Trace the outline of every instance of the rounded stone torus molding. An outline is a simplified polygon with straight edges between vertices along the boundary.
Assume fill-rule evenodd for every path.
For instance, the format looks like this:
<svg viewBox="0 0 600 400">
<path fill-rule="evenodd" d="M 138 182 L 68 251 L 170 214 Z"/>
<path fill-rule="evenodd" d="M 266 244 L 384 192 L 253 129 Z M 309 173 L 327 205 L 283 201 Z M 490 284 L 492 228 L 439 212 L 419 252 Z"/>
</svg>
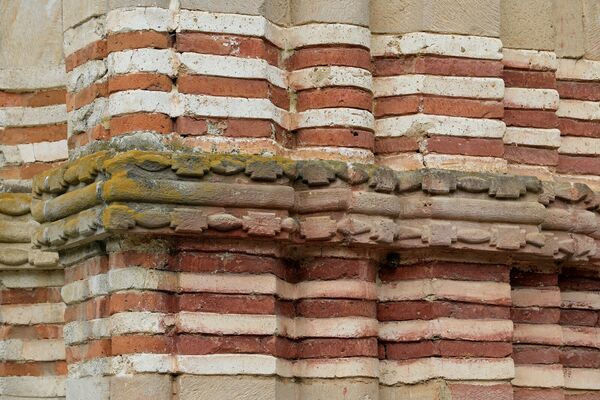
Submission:
<svg viewBox="0 0 600 400">
<path fill-rule="evenodd" d="M 193 153 L 170 153 L 131 151 L 123 153 L 98 152 L 38 176 L 33 183 L 32 215 L 40 223 L 33 236 L 34 244 L 44 250 L 61 250 L 81 246 L 117 233 L 125 233 L 161 236 L 190 236 L 215 239 L 240 238 L 275 241 L 281 246 L 330 246 L 402 252 L 430 249 L 449 251 L 470 251 L 512 259 L 580 264 L 598 261 L 596 240 L 600 237 L 597 194 L 584 184 L 542 182 L 536 178 L 423 169 L 409 172 L 397 172 L 384 167 L 329 161 L 295 161 L 284 158 Z"/>
</svg>

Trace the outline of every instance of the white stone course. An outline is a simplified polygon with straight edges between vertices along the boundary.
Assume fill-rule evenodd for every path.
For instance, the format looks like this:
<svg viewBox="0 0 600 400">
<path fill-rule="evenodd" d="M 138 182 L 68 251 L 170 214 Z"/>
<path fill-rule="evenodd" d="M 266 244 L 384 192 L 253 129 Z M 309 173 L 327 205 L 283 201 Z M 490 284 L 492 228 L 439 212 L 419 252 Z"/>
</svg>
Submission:
<svg viewBox="0 0 600 400">
<path fill-rule="evenodd" d="M 502 138 L 505 132 L 506 126 L 503 121 L 488 119 L 481 119 L 421 114 L 408 115 L 378 119 L 375 122 L 375 132 L 376 136 L 388 137 L 389 136 L 413 136 L 436 135 L 470 137 L 497 138 Z"/>
<path fill-rule="evenodd" d="M 155 7 L 137 7 L 135 8 L 121 8 L 109 11 L 106 18 L 106 28 L 109 33 L 119 33 L 124 32 L 149 30 L 161 32 L 175 31 L 177 25 L 176 20 L 176 15 L 172 10 Z"/>
<path fill-rule="evenodd" d="M 515 386 L 533 387 L 542 388 L 556 388 L 563 387 L 565 383 L 563 375 L 562 365 L 558 364 L 552 364 L 548 365 L 515 365 L 515 378 L 510 382 Z"/>
<path fill-rule="evenodd" d="M 562 138 L 561 147 L 558 149 L 559 153 L 565 154 L 582 155 L 600 155 L 600 139 L 596 138 L 578 137 L 571 137 L 567 136 Z"/>
<path fill-rule="evenodd" d="M 164 74 L 174 78 L 178 74 L 179 60 L 173 49 L 156 49 L 144 48 L 110 53 L 107 58 L 106 64 L 110 75 L 116 75 L 142 72 Z"/>
<path fill-rule="evenodd" d="M 600 61 L 583 59 L 564 59 L 562 58 L 558 60 L 558 68 L 556 72 L 556 78 L 563 80 L 600 81 Z"/>
<path fill-rule="evenodd" d="M 348 87 L 346 86 L 356 87 L 368 90 L 372 90 L 373 84 L 373 79 L 370 72 L 362 68 L 335 66 L 316 66 L 289 72 L 289 86 L 296 90 L 300 90 L 335 86 L 339 86 Z"/>
<path fill-rule="evenodd" d="M 593 390 L 597 391 L 600 390 L 600 369 L 584 368 L 570 368 L 564 367 L 564 387 L 570 389 Z"/>
<path fill-rule="evenodd" d="M 481 99 L 502 99 L 504 95 L 504 83 L 502 79 L 494 78 L 463 77 L 412 74 L 386 77 L 375 77 L 373 84 L 375 97 L 381 97 L 420 94 L 424 94 L 453 97 L 461 97 Z"/>
<path fill-rule="evenodd" d="M 339 24 L 317 24 L 316 23 L 292 27 L 288 28 L 286 32 L 289 48 L 299 48 L 309 46 L 321 45 L 338 44 L 361 46 L 369 49 L 371 40 L 371 34 L 370 29 L 353 25 Z"/>
<path fill-rule="evenodd" d="M 61 104 L 59 105 L 55 105 L 39 107 L 10 107 L 0 108 L 0 126 L 7 127 L 16 127 L 25 126 L 44 125 L 57 124 L 66 122 L 67 113 L 66 110 L 66 105 Z"/>
<path fill-rule="evenodd" d="M 380 322 L 379 333 L 379 338 L 385 341 L 390 341 L 409 342 L 442 338 L 453 340 L 496 341 L 510 341 L 512 337 L 513 327 L 512 321 L 508 320 L 496 320 L 492 321 L 469 319 L 443 318 L 438 318 L 431 320 L 419 320 L 384 322 Z"/>
<path fill-rule="evenodd" d="M 41 303 L 37 304 L 0 305 L 0 323 L 10 325 L 26 325 L 43 324 L 62 323 L 64 319 L 65 304 L 61 303 Z"/>
<path fill-rule="evenodd" d="M 373 129 L 374 122 L 374 118 L 370 111 L 349 108 L 330 108 L 326 109 L 313 109 L 293 114 L 290 129 L 296 129 L 314 127 L 342 126 L 351 127 L 357 127 Z"/>
<path fill-rule="evenodd" d="M 571 118 L 583 120 L 600 120 L 600 102 L 588 101 L 575 100 L 561 99 L 558 109 L 556 113 L 559 117 Z"/>
<path fill-rule="evenodd" d="M 504 101 L 505 107 L 510 108 L 532 109 L 555 110 L 559 107 L 559 95 L 557 91 L 553 89 L 542 89 L 520 88 L 506 88 Z"/>
<path fill-rule="evenodd" d="M 65 55 L 67 57 L 76 51 L 104 38 L 106 34 L 106 17 L 104 16 L 93 18 L 73 28 L 67 29 L 64 33 L 64 42 L 63 46 Z"/>
<path fill-rule="evenodd" d="M 554 52 L 533 50 L 504 48 L 502 51 L 503 55 L 503 63 L 505 67 L 521 69 L 545 70 L 549 70 L 553 71 L 557 69 L 558 65 L 556 54 Z"/>
<path fill-rule="evenodd" d="M 424 54 L 479 59 L 502 60 L 502 43 L 499 39 L 477 36 L 469 36 L 420 32 L 415 32 L 402 35 L 373 35 L 371 46 L 373 56 L 390 56 Z"/>
<path fill-rule="evenodd" d="M 507 127 L 503 140 L 505 144 L 514 144 L 540 147 L 557 148 L 561 146 L 562 141 L 565 138 L 561 138 L 560 130 L 556 129 L 529 128 L 519 127 Z"/>
</svg>

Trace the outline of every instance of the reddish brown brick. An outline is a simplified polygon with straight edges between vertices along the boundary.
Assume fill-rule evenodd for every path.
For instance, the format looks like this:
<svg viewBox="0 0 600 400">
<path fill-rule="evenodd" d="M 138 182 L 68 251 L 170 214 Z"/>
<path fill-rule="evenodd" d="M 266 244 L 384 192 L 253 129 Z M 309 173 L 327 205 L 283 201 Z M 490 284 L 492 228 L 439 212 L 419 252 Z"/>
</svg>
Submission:
<svg viewBox="0 0 600 400">
<path fill-rule="evenodd" d="M 300 281 L 313 280 L 354 279 L 375 282 L 376 276 L 376 267 L 374 263 L 368 260 L 361 260 L 338 258 L 322 257 L 324 258 L 317 258 L 305 261 L 300 264 L 298 272 L 298 277 Z"/>
<path fill-rule="evenodd" d="M 455 76 L 494 77 L 501 77 L 503 67 L 501 61 L 486 60 L 479 60 L 451 57 L 419 56 L 402 56 L 404 57 L 386 58 L 379 58 L 375 59 L 374 64 L 375 76 L 389 76 L 409 74 L 425 74 Z"/>
<path fill-rule="evenodd" d="M 600 158 L 596 157 L 583 157 L 559 155 L 558 163 L 557 168 L 557 172 L 561 173 L 582 174 L 596 175 L 600 175 Z"/>
<path fill-rule="evenodd" d="M 529 127 L 534 128 L 558 128 L 558 118 L 556 115 L 555 111 L 549 110 L 529 110 L 505 109 L 504 114 L 504 121 L 507 126 Z"/>
<path fill-rule="evenodd" d="M 597 311 L 585 310 L 562 309 L 560 315 L 560 324 L 563 325 L 588 326 L 596 326 L 599 321 L 599 316 Z"/>
<path fill-rule="evenodd" d="M 297 70 L 309 67 L 318 66 L 344 66 L 360 68 L 371 70 L 371 63 L 370 52 L 366 49 L 362 48 L 342 47 L 313 47 L 296 50 L 293 54 L 287 61 L 288 70 Z"/>
<path fill-rule="evenodd" d="M 5 289 L 0 292 L 0 304 L 25 304 L 48 303 L 62 302 L 59 287 L 42 287 L 38 288 L 19 289 L 17 288 L 11 289 Z"/>
<path fill-rule="evenodd" d="M 374 137 L 373 132 L 367 130 L 363 130 L 355 128 L 306 128 L 295 131 L 296 141 L 297 146 L 337 146 L 363 148 L 368 149 L 372 149 L 374 144 Z"/>
<path fill-rule="evenodd" d="M 177 33 L 176 46 L 177 50 L 181 52 L 194 52 L 207 54 L 235 56 L 245 58 L 258 58 L 266 60 L 269 64 L 277 66 L 279 63 L 279 57 L 280 51 L 275 45 L 260 38 L 231 35 L 224 35 L 194 32 Z"/>
<path fill-rule="evenodd" d="M 111 136 L 116 136 L 137 131 L 151 131 L 164 134 L 171 133 L 173 130 L 173 123 L 170 117 L 164 114 L 148 113 L 135 113 L 116 117 L 113 117 L 110 122 L 110 132 Z"/>
<path fill-rule="evenodd" d="M 377 308 L 376 303 L 372 301 L 356 300 L 334 299 L 304 299 L 296 302 L 295 308 L 297 317 L 316 318 L 349 317 L 355 316 L 377 318 Z"/>
<path fill-rule="evenodd" d="M 167 92 L 171 91 L 173 85 L 171 78 L 165 75 L 149 73 L 135 73 L 131 74 L 110 77 L 108 81 L 108 92 L 112 93 L 120 91 L 133 90 L 137 90 L 162 91 Z"/>
<path fill-rule="evenodd" d="M 13 92 L 0 91 L 0 107 L 38 107 L 62 104 L 65 104 L 66 94 L 66 89 L 52 89 L 50 90 L 44 90 L 40 91 L 19 93 Z"/>
<path fill-rule="evenodd" d="M 551 346 L 531 345 L 513 345 L 513 358 L 516 364 L 554 364 L 559 363 L 560 352 L 560 348 Z"/>
<path fill-rule="evenodd" d="M 469 319 L 510 319 L 510 308 L 502 306 L 478 305 L 474 304 L 446 302 L 440 301 L 404 301 L 402 302 L 386 302 L 378 304 L 378 320 L 383 321 L 424 320 L 429 320 L 437 318 L 446 317 Z"/>
<path fill-rule="evenodd" d="M 600 138 L 600 121 L 586 121 L 564 118 L 559 118 L 559 128 L 562 135 L 569 136 L 580 136 L 587 137 Z"/>
<path fill-rule="evenodd" d="M 408 136 L 404 136 L 400 137 L 375 137 L 375 148 L 374 152 L 377 154 L 385 154 L 403 152 L 414 152 L 419 150 L 419 141 L 417 138 Z"/>
<path fill-rule="evenodd" d="M 487 281 L 495 281 L 508 282 L 510 271 L 507 266 L 495 264 L 484 264 L 438 261 L 432 261 L 418 264 L 404 265 L 393 268 L 382 268 L 379 272 L 380 279 L 385 282 L 400 280 L 409 280 L 431 278 L 464 280 Z"/>
<path fill-rule="evenodd" d="M 107 38 L 107 49 L 109 53 L 132 49 L 147 48 L 151 48 L 166 49 L 172 47 L 172 41 L 170 36 L 167 32 L 144 31 L 135 31 L 133 32 L 118 33 L 111 35 Z"/>
<path fill-rule="evenodd" d="M 510 273 L 510 281 L 512 286 L 539 287 L 558 286 L 558 273 L 542 273 L 530 271 L 521 270 L 513 268 Z"/>
<path fill-rule="evenodd" d="M 14 145 L 24 143 L 37 143 L 46 141 L 50 142 L 64 140 L 67 136 L 67 124 L 59 124 L 55 125 L 48 125 L 31 127 L 19 128 L 15 127 L 11 128 L 5 128 L 0 135 L 0 144 L 5 145 Z"/>
<path fill-rule="evenodd" d="M 536 71 L 513 69 L 509 69 L 505 68 L 503 71 L 503 77 L 506 87 L 533 88 L 540 88 L 555 89 L 557 84 L 554 71 Z"/>
<path fill-rule="evenodd" d="M 100 60 L 106 58 L 108 53 L 106 40 L 102 40 L 96 41 L 89 44 L 83 48 L 76 51 L 72 53 L 65 58 L 66 72 L 70 72 L 75 68 L 89 61 L 94 60 Z"/>
<path fill-rule="evenodd" d="M 515 163 L 535 165 L 543 165 L 554 166 L 558 164 L 559 160 L 558 150 L 556 150 L 535 148 L 526 146 L 510 145 L 505 145 L 504 150 L 504 158 L 510 162 Z"/>
<path fill-rule="evenodd" d="M 202 118 L 178 117 L 175 126 L 177 133 L 184 135 L 190 135 L 197 136 L 209 134 L 220 135 L 228 137 L 271 137 L 275 131 L 275 134 L 284 130 L 274 122 L 269 120 L 233 118 Z"/>
<path fill-rule="evenodd" d="M 304 90 L 297 93 L 297 111 L 301 112 L 311 109 L 333 108 L 337 107 L 354 108 L 366 110 L 371 110 L 372 104 L 372 93 L 361 89 L 345 87 L 344 88 L 332 87 L 327 88 L 320 88 L 309 90 Z"/>
<path fill-rule="evenodd" d="M 100 97 L 108 97 L 108 83 L 95 83 L 75 93 L 68 93 L 66 102 L 68 111 L 80 108 L 91 103 L 96 99 Z"/>
<path fill-rule="evenodd" d="M 138 335 L 131 336 L 117 336 L 111 338 L 111 352 L 112 356 L 125 354 L 148 353 L 168 354 L 174 351 L 174 341 L 172 337 L 161 335 L 152 336 Z"/>
<path fill-rule="evenodd" d="M 183 293 L 178 298 L 178 305 L 180 310 L 208 312 L 228 314 L 230 313 L 237 314 L 255 314 L 266 315 L 270 314 L 275 315 L 277 310 L 276 300 L 274 296 L 266 295 L 236 295 L 203 293 Z"/>
<path fill-rule="evenodd" d="M 573 99 L 591 101 L 600 101 L 600 82 L 586 82 L 564 81 L 557 81 L 557 89 L 561 99 Z"/>
<path fill-rule="evenodd" d="M 559 322 L 560 318 L 561 311 L 559 309 L 549 308 L 513 308 L 511 311 L 511 319 L 516 323 L 524 323 L 547 324 L 555 324 Z"/>
<path fill-rule="evenodd" d="M 447 154 L 456 154 L 472 156 L 502 157 L 504 150 L 504 142 L 500 139 L 461 138 L 459 137 L 435 136 L 427 139 L 425 143 L 428 152 Z"/>
</svg>

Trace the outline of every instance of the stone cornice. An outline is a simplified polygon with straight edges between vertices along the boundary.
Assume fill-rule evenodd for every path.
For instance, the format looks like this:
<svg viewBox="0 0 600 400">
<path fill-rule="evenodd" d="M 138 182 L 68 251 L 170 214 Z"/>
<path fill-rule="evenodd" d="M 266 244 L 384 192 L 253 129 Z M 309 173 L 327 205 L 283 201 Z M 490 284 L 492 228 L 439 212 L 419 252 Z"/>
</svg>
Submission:
<svg viewBox="0 0 600 400">
<path fill-rule="evenodd" d="M 369 247 L 390 251 L 426 249 L 430 247 L 498 253 L 533 260 L 558 260 L 571 263 L 597 261 L 596 238 L 600 238 L 599 196 L 583 184 L 541 182 L 537 178 L 434 170 L 398 172 L 384 167 L 328 161 L 293 161 L 288 159 L 251 156 L 130 151 L 115 155 L 108 152 L 94 153 L 35 178 L 33 185 L 32 215 L 41 224 L 34 234 L 34 244 L 44 249 L 58 250 L 75 247 L 119 233 L 125 232 L 161 235 L 179 235 L 218 238 L 246 238 L 267 239 L 295 245 L 309 244 Z"/>
</svg>

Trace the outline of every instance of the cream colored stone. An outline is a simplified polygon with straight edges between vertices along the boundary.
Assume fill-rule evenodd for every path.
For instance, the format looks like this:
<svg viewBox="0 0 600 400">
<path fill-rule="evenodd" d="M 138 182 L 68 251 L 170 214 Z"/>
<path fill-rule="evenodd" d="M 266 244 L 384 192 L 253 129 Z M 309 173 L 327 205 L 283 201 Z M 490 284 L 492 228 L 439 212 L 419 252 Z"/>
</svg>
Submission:
<svg viewBox="0 0 600 400">
<path fill-rule="evenodd" d="M 93 400 L 107 400 L 111 399 L 110 394 L 110 377 L 87 377 L 85 378 L 79 378 L 75 379 L 71 378 L 67 379 L 66 384 L 66 394 L 67 398 Z"/>
<path fill-rule="evenodd" d="M 600 60 L 600 4 L 594 0 L 583 0 L 583 14 L 584 36 L 585 58 L 593 60 Z"/>
<path fill-rule="evenodd" d="M 174 51 L 169 49 L 165 50 L 145 48 L 110 53 L 106 63 L 110 75 L 125 74 L 131 73 L 146 72 L 164 74 L 174 78 L 178 74 L 179 62 L 178 57 Z"/>
<path fill-rule="evenodd" d="M 47 142 L 39 142 L 32 145 L 33 149 L 34 157 L 36 161 L 47 162 L 51 162 L 59 160 L 64 160 L 68 158 L 68 151 L 67 140 L 59 140 L 61 141 Z"/>
<path fill-rule="evenodd" d="M 408 385 L 388 386 L 381 386 L 379 400 L 442 400 L 447 394 L 447 389 L 443 380 L 439 380 L 435 379 L 428 382 Z"/>
<path fill-rule="evenodd" d="M 169 8 L 173 0 L 108 0 L 108 5 L 109 9 L 125 8 L 134 7 L 154 7 Z"/>
<path fill-rule="evenodd" d="M 583 15 L 582 0 L 555 0 L 554 10 L 554 17 L 553 21 L 555 28 L 555 49 L 557 56 L 562 57 L 575 58 L 579 58 L 583 56 L 585 51 Z"/>
<path fill-rule="evenodd" d="M 556 114 L 560 117 L 572 118 L 586 120 L 600 120 L 600 102 L 589 101 L 571 100 L 564 99 L 566 100 L 561 100 Z"/>
<path fill-rule="evenodd" d="M 150 30 L 162 32 L 174 31 L 176 27 L 175 14 L 168 9 L 153 7 L 147 7 L 143 8 L 117 9 L 111 11 L 107 14 L 106 21 L 106 28 L 108 32 L 113 33 L 146 30 Z"/>
<path fill-rule="evenodd" d="M 600 154 L 600 139 L 589 138 L 583 137 L 563 137 L 561 145 L 559 149 L 558 148 L 559 153 L 566 154 L 589 155 L 596 155 Z"/>
<path fill-rule="evenodd" d="M 370 47 L 371 33 L 368 28 L 349 25 L 337 24 L 309 24 L 288 28 L 285 33 L 290 48 L 297 48 L 316 45 L 339 44 L 353 45 L 368 48 Z"/>
<path fill-rule="evenodd" d="M 546 288 L 542 289 L 532 288 L 515 288 L 511 290 L 512 304 L 515 307 L 555 307 L 560 308 L 561 305 L 560 288 Z"/>
<path fill-rule="evenodd" d="M 600 369 L 584 368 L 564 368 L 564 386 L 569 389 L 600 390 Z"/>
<path fill-rule="evenodd" d="M 600 80 L 600 62 L 591 60 L 582 59 L 578 60 L 570 59 L 560 59 L 558 62 L 558 68 L 556 74 L 556 79 L 573 80 L 588 80 L 592 81 L 596 80 Z"/>
<path fill-rule="evenodd" d="M 364 110 L 349 108 L 331 108 L 327 109 L 318 109 L 308 110 L 291 115 L 290 129 L 298 129 L 312 127 L 343 126 L 364 128 L 369 129 L 373 129 L 374 123 L 374 118 L 371 112 Z"/>
<path fill-rule="evenodd" d="M 372 90 L 373 80 L 370 72 L 361 68 L 334 66 L 321 66 L 315 67 L 307 68 L 290 72 L 289 77 L 289 84 L 291 88 L 298 90 L 334 86 L 349 86 L 361 88 L 368 90 Z"/>
<path fill-rule="evenodd" d="M 404 301 L 430 299 L 443 299 L 457 301 L 498 304 L 510 304 L 510 285 L 506 283 L 494 282 L 457 281 L 453 280 L 437 279 L 433 280 L 425 279 L 420 279 L 381 284 L 378 293 L 378 297 L 380 301 Z"/>
<path fill-rule="evenodd" d="M 95 82 L 100 82 L 104 81 L 107 73 L 108 72 L 106 62 L 103 60 L 91 60 L 75 68 L 68 73 L 66 85 L 69 92 L 77 92 L 81 90 Z"/>
<path fill-rule="evenodd" d="M 508 341 L 512 340 L 513 325 L 512 321 L 496 320 L 498 321 L 482 321 L 465 319 L 445 318 L 439 318 L 432 320 L 399 321 L 393 322 L 380 322 L 379 338 L 388 341 L 395 341 L 408 342 L 432 339 L 468 340 L 487 341 Z"/>
<path fill-rule="evenodd" d="M 534 109 L 553 110 L 557 110 L 559 103 L 559 95 L 557 91 L 553 89 L 542 89 L 520 88 L 506 88 L 504 101 L 505 107 L 510 108 Z"/>
<path fill-rule="evenodd" d="M 475 36 L 466 36 L 446 34 L 438 34 L 423 32 L 415 32 L 402 35 L 374 35 L 372 38 L 371 47 L 373 56 L 393 56 L 419 54 L 426 54 L 457 57 L 498 60 L 502 59 L 502 43 L 499 39 Z"/>
<path fill-rule="evenodd" d="M 313 0 L 309 1 L 290 1 L 292 24 L 299 25 L 313 23 L 340 23 L 364 26 L 368 26 L 369 22 L 369 0 Z"/>
<path fill-rule="evenodd" d="M 65 393 L 65 376 L 5 376 L 0 378 L 0 395 L 8 400 L 16 399 L 51 398 L 60 397 L 64 399 Z"/>
<path fill-rule="evenodd" d="M 175 116 L 180 115 L 176 107 L 182 104 L 176 94 L 164 92 L 137 90 L 131 90 L 113 93 L 109 98 L 109 107 L 108 111 L 110 116 L 117 116 L 123 114 L 139 112 L 155 112 Z"/>
<path fill-rule="evenodd" d="M 503 58 L 503 64 L 507 67 L 523 69 L 546 70 L 556 70 L 558 67 L 558 62 L 555 52 L 520 49 L 505 48 L 502 50 Z"/>
<path fill-rule="evenodd" d="M 559 346 L 563 344 L 563 333 L 560 325 L 554 324 L 515 324 L 513 341 L 517 343 L 538 344 L 542 344 L 554 346 Z"/>
<path fill-rule="evenodd" d="M 260 15 L 264 16 L 274 23 L 286 25 L 290 23 L 290 13 L 288 0 L 230 0 L 226 1 L 218 0 L 181 0 L 180 3 L 182 9 L 202 10 L 211 12 L 236 14 Z"/>
<path fill-rule="evenodd" d="M 381 156 L 377 157 L 377 162 L 379 165 L 386 166 L 392 169 L 399 171 L 407 171 L 416 170 L 420 169 L 424 167 L 423 158 L 422 154 L 415 153 L 413 154 L 403 154 L 388 156 Z"/>
<path fill-rule="evenodd" d="M 568 327 L 564 326 L 562 327 L 563 335 L 563 345 L 570 346 L 579 346 L 600 349 L 600 328 L 593 327 L 579 326 Z"/>
<path fill-rule="evenodd" d="M 457 155 L 433 154 L 428 154 L 424 156 L 424 163 L 427 168 L 436 168 L 453 170 L 500 174 L 506 174 L 508 162 L 502 158 L 486 157 L 463 156 Z"/>
<path fill-rule="evenodd" d="M 65 305 L 61 303 L 42 303 L 38 304 L 0 305 L 0 323 L 18 325 L 28 325 L 50 323 L 62 323 L 64 320 L 64 315 Z"/>
<path fill-rule="evenodd" d="M 15 339 L 8 339 L 6 340 L 0 340 L 0 359 L 7 361 L 56 361 L 65 359 L 65 349 L 64 342 L 60 339 L 27 340 Z"/>
<path fill-rule="evenodd" d="M 549 365 L 515 365 L 515 377 L 511 382 L 514 386 L 527 387 L 549 388 L 560 387 L 564 386 L 565 382 L 563 375 L 562 365 L 558 364 L 553 364 Z"/>
<path fill-rule="evenodd" d="M 458 358 L 421 358 L 407 361 L 397 361 L 385 360 L 380 363 L 380 382 L 385 385 L 394 385 L 399 383 L 412 384 L 436 378 L 443 378 L 451 380 L 501 380 L 513 378 L 515 370 L 512 358 L 466 358 L 462 359 Z"/>
<path fill-rule="evenodd" d="M 71 28 L 65 31 L 63 36 L 64 42 L 64 49 L 65 57 L 85 47 L 90 44 L 103 39 L 106 35 L 106 18 L 103 16 L 99 17 L 93 18 L 73 28 Z"/>
<path fill-rule="evenodd" d="M 33 108 L 27 107 L 12 107 L 0 108 L 0 126 L 25 126 L 38 125 L 55 124 L 65 122 L 67 114 L 65 105 L 53 105 L 51 106 L 37 107 Z"/>
<path fill-rule="evenodd" d="M 423 114 L 413 114 L 404 116 L 384 118 L 375 121 L 375 132 L 376 136 L 417 136 L 436 135 L 470 137 L 503 138 L 506 127 L 503 121 L 487 119 L 455 117 Z"/>
<path fill-rule="evenodd" d="M 265 79 L 277 86 L 283 88 L 287 88 L 287 80 L 286 73 L 282 70 L 269 64 L 265 60 L 257 59 L 248 59 L 231 56 L 223 56 L 193 53 L 183 53 L 178 56 L 182 64 L 190 73 L 205 75 L 230 77 L 252 79 Z"/>
<path fill-rule="evenodd" d="M 61 270 L 57 270 L 53 271 L 0 271 L 0 284 L 7 288 L 32 288 L 43 287 L 62 286 L 64 282 L 64 272 Z"/>
<path fill-rule="evenodd" d="M 293 400 L 307 399 L 316 400 L 373 400 L 378 399 L 379 386 L 377 380 L 369 379 L 304 379 L 297 383 L 298 398 L 284 397 L 277 397 L 277 398 Z"/>
<path fill-rule="evenodd" d="M 295 399 L 295 388 L 293 383 L 283 381 L 275 377 L 233 376 L 214 375 L 208 376 L 182 375 L 176 379 L 177 390 L 180 400 L 196 400 L 200 398 L 214 399 L 225 398 L 243 400 L 282 399 Z"/>
<path fill-rule="evenodd" d="M 424 94 L 454 97 L 464 97 L 482 99 L 502 99 L 504 95 L 504 83 L 503 79 L 493 78 L 459 77 L 411 74 L 409 75 L 404 75 L 385 77 L 378 77 L 374 78 L 373 87 L 374 97 L 381 97 L 418 94 Z"/>
<path fill-rule="evenodd" d="M 561 291 L 562 307 L 564 308 L 583 309 L 600 310 L 600 294 L 596 292 L 586 291 Z"/>
<path fill-rule="evenodd" d="M 519 127 L 507 127 L 503 139 L 504 143 L 511 144 L 516 144 L 541 147 L 556 148 L 560 147 L 562 138 L 558 129 L 525 128 Z"/>
<path fill-rule="evenodd" d="M 107 10 L 107 4 L 105 1 L 89 0 L 62 0 L 62 21 L 63 31 L 75 26 L 93 17 L 101 16 L 105 14 Z"/>
<path fill-rule="evenodd" d="M 116 376 L 110 378 L 110 400 L 145 400 L 149 399 L 162 400 L 172 400 L 171 376 L 165 375 L 151 374 L 153 375 L 142 375 Z"/>
<path fill-rule="evenodd" d="M 553 3 L 546 0 L 503 0 L 501 7 L 502 11 L 501 20 L 502 20 L 500 37 L 505 47 L 515 48 L 542 50 L 554 50 L 554 33 L 553 22 L 554 7 Z"/>
<path fill-rule="evenodd" d="M 374 33 L 402 33 L 422 31 L 498 37 L 500 30 L 500 1 L 496 0 L 371 0 L 371 25 Z"/>
</svg>

